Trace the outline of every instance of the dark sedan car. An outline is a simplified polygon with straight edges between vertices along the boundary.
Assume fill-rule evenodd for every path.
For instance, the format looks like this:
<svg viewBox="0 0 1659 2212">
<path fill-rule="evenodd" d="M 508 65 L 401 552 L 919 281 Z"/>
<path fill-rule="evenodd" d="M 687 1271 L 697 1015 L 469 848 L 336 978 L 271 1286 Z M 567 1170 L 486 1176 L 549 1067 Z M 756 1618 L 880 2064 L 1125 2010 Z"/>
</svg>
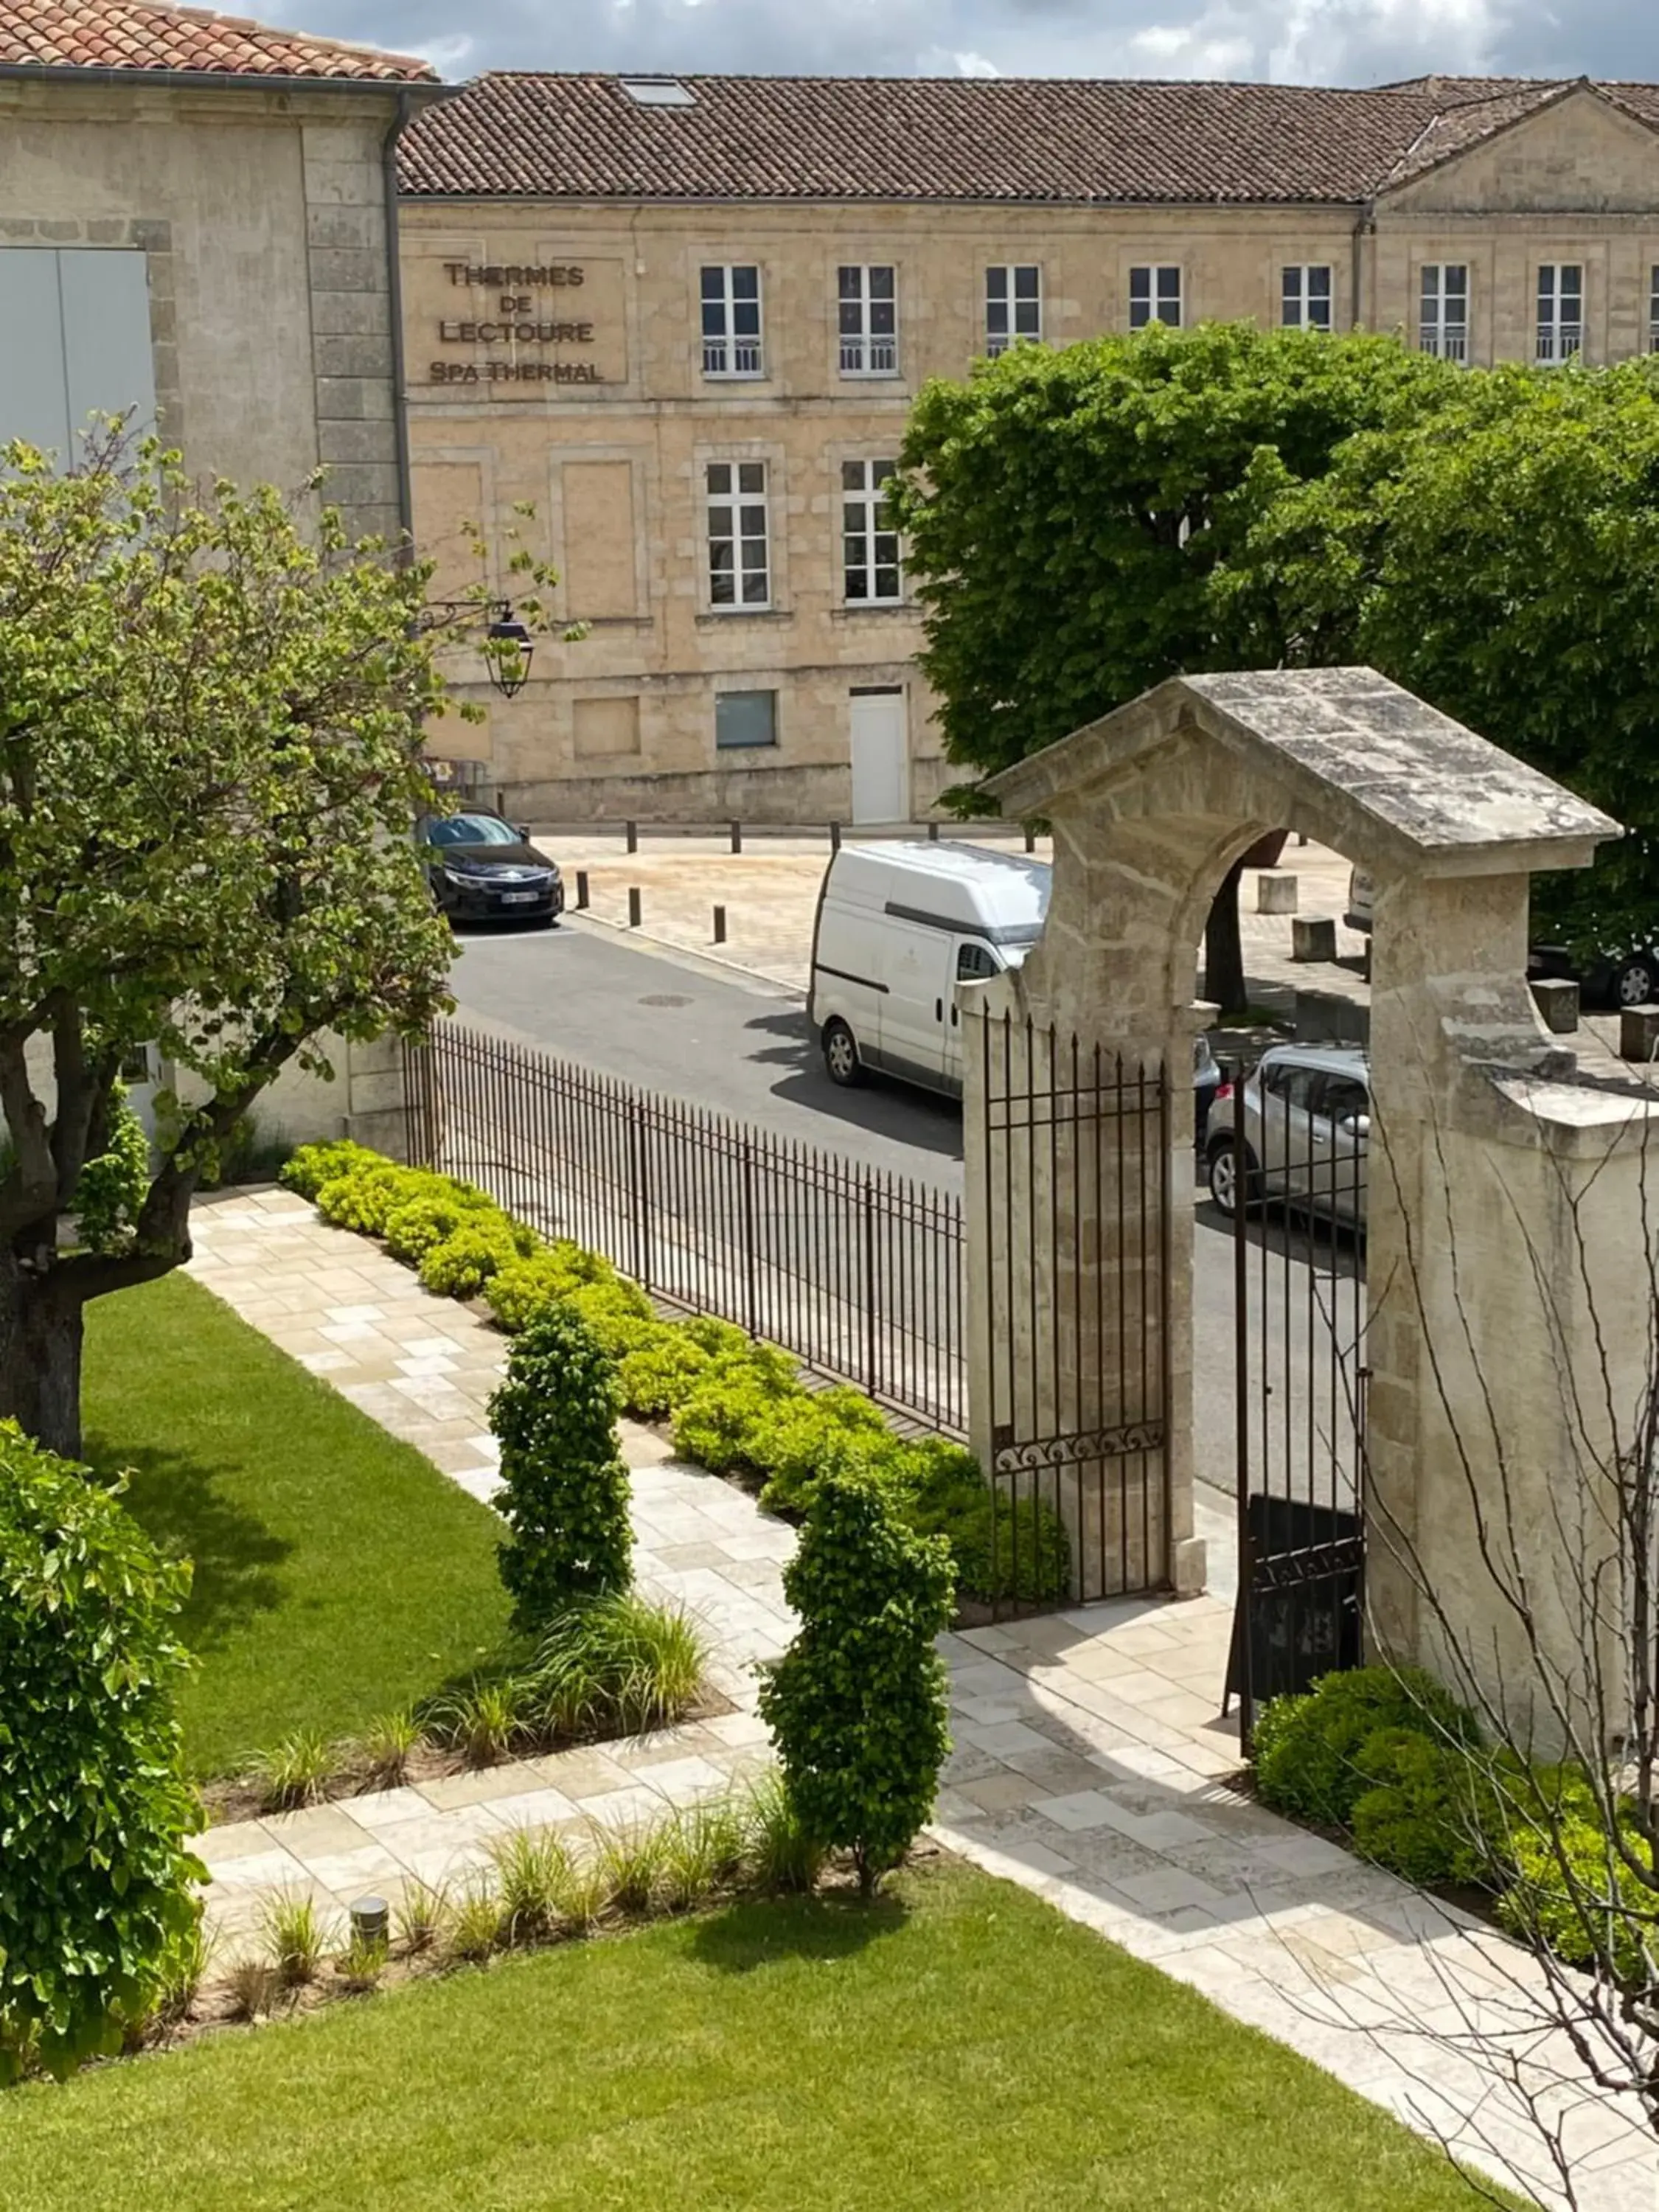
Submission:
<svg viewBox="0 0 1659 2212">
<path fill-rule="evenodd" d="M 453 921 L 498 920 L 551 923 L 563 909 L 563 890 L 557 866 L 529 842 L 527 832 L 492 811 L 474 807 L 452 815 L 423 817 L 416 832 L 436 906 Z"/>
</svg>

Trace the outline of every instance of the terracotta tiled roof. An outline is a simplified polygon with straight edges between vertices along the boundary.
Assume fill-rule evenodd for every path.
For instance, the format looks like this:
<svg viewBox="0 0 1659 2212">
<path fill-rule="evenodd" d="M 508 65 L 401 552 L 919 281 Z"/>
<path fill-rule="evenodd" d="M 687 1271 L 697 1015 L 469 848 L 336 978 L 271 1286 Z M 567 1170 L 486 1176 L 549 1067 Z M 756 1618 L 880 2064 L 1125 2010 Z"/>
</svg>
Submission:
<svg viewBox="0 0 1659 2212">
<path fill-rule="evenodd" d="M 854 79 L 681 76 L 689 105 L 639 104 L 617 76 L 506 73 L 486 76 L 419 118 L 401 145 L 402 175 L 407 193 L 617 198 L 748 198 L 1152 203 L 1354 203 L 1429 166 L 1571 88 L 1553 81 L 1425 79 L 1365 90 L 1220 82 L 994 79 Z M 1638 113 L 1644 100 L 1659 125 L 1659 87 L 1596 88 Z"/>
<path fill-rule="evenodd" d="M 199 72 L 210 75 L 418 82 L 436 81 L 436 73 L 425 60 L 264 27 L 249 19 L 159 0 L 0 0 L 0 65 Z"/>
</svg>

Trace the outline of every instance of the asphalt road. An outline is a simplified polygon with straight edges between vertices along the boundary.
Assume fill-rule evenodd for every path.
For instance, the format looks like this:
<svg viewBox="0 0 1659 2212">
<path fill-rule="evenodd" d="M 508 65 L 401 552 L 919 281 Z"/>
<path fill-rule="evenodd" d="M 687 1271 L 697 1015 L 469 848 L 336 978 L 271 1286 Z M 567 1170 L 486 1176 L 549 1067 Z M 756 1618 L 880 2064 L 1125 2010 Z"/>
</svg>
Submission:
<svg viewBox="0 0 1659 2212">
<path fill-rule="evenodd" d="M 568 921 L 551 932 L 475 933 L 464 939 L 453 983 L 463 1019 L 640 1085 L 771 1128 L 779 1133 L 952 1192 L 963 1188 L 961 1113 L 957 1105 L 877 1079 L 850 1091 L 829 1082 L 797 995 L 686 956 L 646 949 L 592 923 Z M 1326 1495 L 1331 1406 L 1340 1431 L 1344 1389 L 1325 1354 L 1333 1294 L 1328 1280 L 1285 1253 L 1284 1231 L 1269 1228 L 1265 1241 L 1253 1231 L 1249 1293 L 1253 1416 L 1261 1428 L 1264 1403 L 1270 1403 L 1276 1466 L 1295 1465 L 1303 1483 L 1311 1465 L 1315 1495 Z M 1206 1200 L 1197 1206 L 1194 1279 L 1195 1465 L 1215 1504 L 1231 1498 L 1236 1459 L 1233 1231 Z M 1335 1296 L 1340 1333 L 1352 1335 L 1352 1285 Z M 1338 1250 L 1338 1276 L 1349 1272 L 1352 1258 Z"/>
</svg>

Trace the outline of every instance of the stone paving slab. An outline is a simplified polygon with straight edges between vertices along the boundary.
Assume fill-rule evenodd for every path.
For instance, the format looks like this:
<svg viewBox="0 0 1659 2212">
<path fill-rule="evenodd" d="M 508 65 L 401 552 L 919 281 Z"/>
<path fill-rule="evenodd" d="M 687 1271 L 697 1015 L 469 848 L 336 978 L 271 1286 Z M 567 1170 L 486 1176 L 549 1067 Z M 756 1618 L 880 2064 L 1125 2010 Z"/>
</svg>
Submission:
<svg viewBox="0 0 1659 2212">
<path fill-rule="evenodd" d="M 1547 2204 L 1564 2201 L 1513 2091 L 1479 2054 L 1448 2043 L 1473 2018 L 1487 2044 L 1530 2024 L 1533 2069 L 1556 2066 L 1582 2212 L 1654 2212 L 1659 2160 L 1638 2116 L 1591 2088 L 1575 2053 L 1537 2028 L 1538 1970 L 1516 1946 L 1229 1790 L 1240 1756 L 1236 1723 L 1217 1715 L 1232 1617 L 1230 1596 L 1214 1592 L 1184 1602 L 1133 1600 L 945 1635 L 940 1645 L 951 1674 L 953 1738 L 931 1832 L 961 1856 L 1041 1894 L 1058 1909 L 1173 1975 L 1499 2177 L 1530 2182 Z M 792 1628 L 779 1577 L 794 1537 L 728 1483 L 673 1460 L 655 1432 L 623 1422 L 641 1587 L 698 1613 L 717 1648 L 712 1676 L 734 1710 L 686 1727 L 211 1830 L 199 1845 L 212 1871 L 208 1918 L 222 1945 L 251 1944 L 272 1893 L 307 1894 L 337 1927 L 356 1893 L 465 1876 L 515 1825 L 549 1826 L 569 1836 L 633 1825 L 742 1784 L 767 1764 L 755 1665 L 782 1650 Z M 505 1361 L 505 1341 L 466 1310 L 430 1297 L 376 1247 L 322 1224 L 301 1200 L 272 1191 L 229 1194 L 200 1203 L 193 1217 L 197 1278 L 278 1342 L 319 1337 L 331 1347 L 316 1371 L 486 1500 L 499 1480 L 484 1408 Z M 436 1361 L 442 1391 L 389 1389 L 388 1376 Z"/>
</svg>

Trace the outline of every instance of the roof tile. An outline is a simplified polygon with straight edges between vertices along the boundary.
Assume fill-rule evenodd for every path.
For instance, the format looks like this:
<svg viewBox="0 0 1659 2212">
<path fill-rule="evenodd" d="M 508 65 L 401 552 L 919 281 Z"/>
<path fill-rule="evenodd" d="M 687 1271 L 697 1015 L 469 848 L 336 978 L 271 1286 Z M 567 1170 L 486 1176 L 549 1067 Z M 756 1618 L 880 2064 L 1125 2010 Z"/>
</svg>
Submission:
<svg viewBox="0 0 1659 2212">
<path fill-rule="evenodd" d="M 0 0 L 0 66 L 15 67 L 85 68 L 198 72 L 208 75 L 411 82 L 437 82 L 432 65 L 423 59 L 264 27 L 248 18 L 220 15 L 209 9 L 171 4 L 171 0 Z"/>
<path fill-rule="evenodd" d="M 640 105 L 627 94 L 624 79 L 595 74 L 489 74 L 417 118 L 400 147 L 404 190 L 411 195 L 610 198 L 759 198 L 1054 203 L 1355 203 L 1415 174 L 1571 88 L 1559 81 L 1427 78 L 1364 90 L 1224 82 L 1063 80 L 681 76 L 690 105 Z M 1605 86 L 1601 95 L 1659 126 L 1659 86 Z"/>
</svg>

